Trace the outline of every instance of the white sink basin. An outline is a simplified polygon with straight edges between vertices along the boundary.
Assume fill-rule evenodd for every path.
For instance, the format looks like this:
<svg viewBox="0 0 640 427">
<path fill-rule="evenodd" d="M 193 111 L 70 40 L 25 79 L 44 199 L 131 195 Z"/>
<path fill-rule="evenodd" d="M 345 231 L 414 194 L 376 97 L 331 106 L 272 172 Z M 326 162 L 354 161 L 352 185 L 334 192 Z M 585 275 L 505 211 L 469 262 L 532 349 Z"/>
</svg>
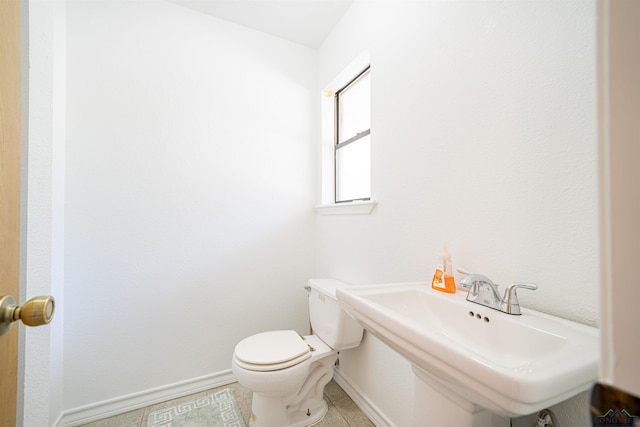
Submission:
<svg viewBox="0 0 640 427">
<path fill-rule="evenodd" d="M 599 335 L 597 329 L 564 319 L 523 308 L 520 316 L 507 314 L 466 301 L 466 293 L 448 294 L 437 292 L 426 283 L 398 283 L 385 285 L 357 286 L 337 289 L 337 297 L 344 309 L 363 325 L 365 329 L 394 349 L 411 362 L 418 377 L 433 386 L 444 387 L 459 397 L 502 416 L 511 417 L 530 414 L 567 399 L 589 389 L 597 378 L 599 354 Z"/>
</svg>

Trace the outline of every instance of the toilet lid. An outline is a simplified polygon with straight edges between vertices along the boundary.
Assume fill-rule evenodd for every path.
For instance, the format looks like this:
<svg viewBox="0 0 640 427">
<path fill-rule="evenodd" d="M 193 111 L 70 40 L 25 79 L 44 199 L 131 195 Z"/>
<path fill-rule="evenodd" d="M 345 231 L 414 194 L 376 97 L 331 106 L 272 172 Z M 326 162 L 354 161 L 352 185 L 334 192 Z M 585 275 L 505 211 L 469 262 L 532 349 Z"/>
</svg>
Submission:
<svg viewBox="0 0 640 427">
<path fill-rule="evenodd" d="M 299 363 L 311 357 L 311 352 L 309 347 L 301 336 L 297 332 L 290 330 L 272 331 L 260 333 L 246 338 L 238 343 L 235 349 L 234 356 L 237 364 L 246 369 L 261 371 L 270 371 L 280 369 L 284 369 Z"/>
</svg>

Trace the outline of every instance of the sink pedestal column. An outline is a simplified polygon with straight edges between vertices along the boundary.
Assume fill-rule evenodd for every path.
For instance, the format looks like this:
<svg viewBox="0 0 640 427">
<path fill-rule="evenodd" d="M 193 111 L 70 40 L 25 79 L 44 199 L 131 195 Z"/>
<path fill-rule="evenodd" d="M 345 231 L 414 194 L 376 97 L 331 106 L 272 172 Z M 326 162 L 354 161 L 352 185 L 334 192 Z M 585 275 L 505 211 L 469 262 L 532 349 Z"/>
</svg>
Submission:
<svg viewBox="0 0 640 427">
<path fill-rule="evenodd" d="M 429 375 L 413 365 L 413 370 L 416 375 L 414 381 L 414 427 L 435 426 L 480 427 L 510 427 L 510 419 L 495 414 L 458 395 L 444 386 L 428 380 Z"/>
</svg>

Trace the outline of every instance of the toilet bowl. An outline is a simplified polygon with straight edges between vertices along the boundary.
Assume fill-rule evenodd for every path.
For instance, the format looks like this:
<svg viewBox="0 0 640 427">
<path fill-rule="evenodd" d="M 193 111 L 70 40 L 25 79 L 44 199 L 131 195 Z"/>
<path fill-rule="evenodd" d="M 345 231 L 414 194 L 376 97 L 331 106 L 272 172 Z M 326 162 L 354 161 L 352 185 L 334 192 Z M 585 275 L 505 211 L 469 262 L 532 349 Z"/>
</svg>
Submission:
<svg viewBox="0 0 640 427">
<path fill-rule="evenodd" d="M 315 333 L 304 337 L 292 330 L 267 331 L 245 338 L 236 345 L 232 361 L 232 371 L 239 383 L 253 392 L 252 410 L 250 427 L 302 427 L 314 424 L 323 418 L 328 408 L 323 396 L 324 387 L 333 377 L 334 367 L 339 351 L 357 347 L 362 339 L 363 329 L 340 308 L 335 297 L 335 289 L 346 284 L 332 279 L 314 279 L 309 281 L 309 308 L 312 327 Z"/>
</svg>

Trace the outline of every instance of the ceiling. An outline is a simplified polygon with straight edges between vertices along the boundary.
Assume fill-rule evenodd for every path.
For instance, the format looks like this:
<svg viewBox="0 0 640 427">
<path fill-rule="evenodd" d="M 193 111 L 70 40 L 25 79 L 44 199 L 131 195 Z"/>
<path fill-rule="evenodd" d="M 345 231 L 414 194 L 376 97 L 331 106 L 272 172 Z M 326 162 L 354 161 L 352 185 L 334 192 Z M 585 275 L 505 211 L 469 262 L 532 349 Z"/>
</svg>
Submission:
<svg viewBox="0 0 640 427">
<path fill-rule="evenodd" d="M 322 42 L 351 5 L 354 0 L 169 0 L 174 3 L 225 20 L 316 49 L 320 46 Z"/>
</svg>

